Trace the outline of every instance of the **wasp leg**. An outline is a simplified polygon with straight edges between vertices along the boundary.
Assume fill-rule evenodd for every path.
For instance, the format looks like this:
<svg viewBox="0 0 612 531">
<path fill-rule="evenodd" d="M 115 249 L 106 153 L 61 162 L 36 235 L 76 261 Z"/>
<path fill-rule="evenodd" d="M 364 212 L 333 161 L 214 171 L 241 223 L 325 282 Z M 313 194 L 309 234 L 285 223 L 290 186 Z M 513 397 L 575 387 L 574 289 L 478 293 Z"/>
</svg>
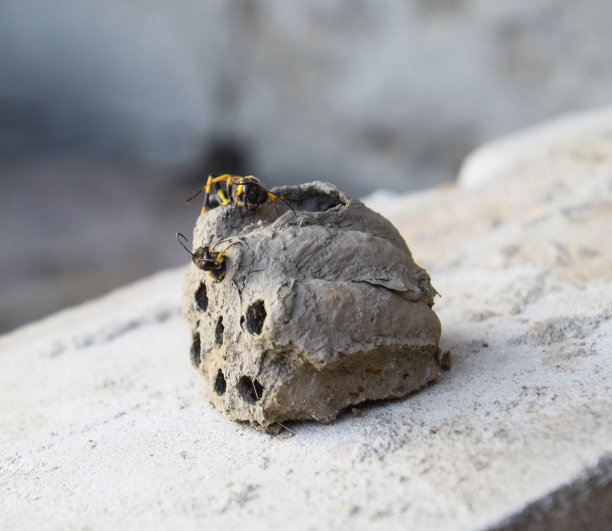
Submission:
<svg viewBox="0 0 612 531">
<path fill-rule="evenodd" d="M 244 243 L 238 239 L 237 241 L 232 242 L 228 245 L 223 250 L 219 252 L 215 258 L 215 260 L 217 267 L 217 272 L 211 271 L 217 282 L 220 282 L 224 277 L 226 273 L 226 264 L 224 256 L 228 249 L 234 245 Z M 214 248 L 220 242 L 216 242 L 210 250 L 212 252 Z"/>
<path fill-rule="evenodd" d="M 207 207 L 211 206 L 210 205 L 210 197 L 212 185 L 224 180 L 228 180 L 231 179 L 231 175 L 227 174 L 222 175 L 214 178 L 210 175 L 209 175 L 206 186 L 201 190 L 205 191 L 205 198 L 203 207 L 200 214 L 205 214 Z M 227 199 L 223 197 L 221 190 L 218 190 L 218 194 L 220 197 L 222 205 L 224 206 L 230 202 Z"/>
<path fill-rule="evenodd" d="M 209 274 L 214 278 L 216 282 L 220 282 L 224 277 L 226 273 L 226 264 L 222 256 L 218 256 L 214 261 L 214 268 L 209 269 Z"/>
<path fill-rule="evenodd" d="M 220 182 L 225 180 L 226 182 L 230 181 L 233 177 L 232 175 L 228 174 L 223 174 L 223 175 L 216 177 L 213 179 L 212 179 L 211 183 L 215 183 Z"/>
<path fill-rule="evenodd" d="M 202 215 L 206 212 L 206 208 L 209 206 L 210 190 L 211 192 L 212 177 L 213 176 L 209 175 L 207 181 L 207 182 L 204 188 L 205 194 L 204 203 L 201 211 L 201 215 Z"/>
<path fill-rule="evenodd" d="M 239 203 L 238 202 L 239 197 L 241 196 L 244 190 L 244 184 L 239 184 L 236 193 L 235 204 Z"/>
<path fill-rule="evenodd" d="M 226 182 L 226 194 L 230 201 L 231 201 L 232 196 L 233 184 L 231 180 L 229 178 Z"/>
<path fill-rule="evenodd" d="M 217 274 L 213 273 L 217 282 L 222 281 L 226 274 L 226 265 L 224 255 L 227 250 L 232 246 L 241 242 L 231 242 L 226 248 L 219 252 L 215 259 L 216 265 L 217 263 L 219 273 Z"/>
<path fill-rule="evenodd" d="M 225 194 L 218 184 L 217 187 L 217 195 L 221 201 L 221 205 L 224 206 L 228 205 L 231 201 L 231 190 L 232 182 L 235 177 L 229 174 L 224 174 L 213 179 L 213 183 L 225 182 Z"/>
<path fill-rule="evenodd" d="M 222 189 L 218 189 L 217 192 L 217 194 L 221 200 L 222 207 L 223 206 L 229 205 L 230 201 L 225 194 Z"/>
<path fill-rule="evenodd" d="M 221 263 L 224 259 L 224 255 L 231 246 L 243 243 L 239 240 L 236 241 L 232 242 L 221 251 L 219 253 L 216 259 L 218 261 L 217 262 Z"/>
</svg>

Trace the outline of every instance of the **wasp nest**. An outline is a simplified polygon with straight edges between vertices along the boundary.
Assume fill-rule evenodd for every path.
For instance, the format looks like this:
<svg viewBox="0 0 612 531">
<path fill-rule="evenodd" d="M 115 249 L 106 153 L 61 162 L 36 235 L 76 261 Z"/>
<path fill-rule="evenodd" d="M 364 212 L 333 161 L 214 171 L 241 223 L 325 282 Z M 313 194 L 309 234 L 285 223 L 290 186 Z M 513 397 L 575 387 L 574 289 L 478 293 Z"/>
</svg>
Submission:
<svg viewBox="0 0 612 531">
<path fill-rule="evenodd" d="M 439 375 L 438 344 L 441 329 L 439 321 L 432 308 L 435 291 L 425 270 L 416 265 L 404 240 L 389 221 L 329 184 L 316 182 L 293 187 L 276 188 L 273 193 L 285 199 L 295 212 L 277 200 L 278 211 L 270 201 L 251 211 L 240 205 L 214 207 L 198 218 L 194 233 L 194 246 L 212 246 L 216 241 L 215 253 L 222 253 L 225 274 L 216 276 L 192 264 L 185 276 L 183 310 L 192 332 L 191 362 L 205 376 L 211 400 L 217 408 L 233 420 L 248 422 L 274 432 L 283 421 L 308 418 L 330 423 L 344 408 L 369 400 L 402 397 L 425 386 Z"/>
</svg>

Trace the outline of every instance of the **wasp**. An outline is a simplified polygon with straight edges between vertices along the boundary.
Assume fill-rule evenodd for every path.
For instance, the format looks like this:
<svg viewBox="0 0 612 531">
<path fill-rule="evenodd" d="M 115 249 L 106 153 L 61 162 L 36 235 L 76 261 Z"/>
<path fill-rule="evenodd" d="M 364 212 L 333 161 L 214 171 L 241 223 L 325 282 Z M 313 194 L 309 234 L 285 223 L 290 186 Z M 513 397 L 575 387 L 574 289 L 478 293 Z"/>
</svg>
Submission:
<svg viewBox="0 0 612 531">
<path fill-rule="evenodd" d="M 279 198 L 295 215 L 295 210 L 290 206 L 282 196 L 277 196 L 266 190 L 259 179 L 253 176 L 248 176 L 244 177 L 224 174 L 215 178 L 209 175 L 205 186 L 199 190 L 186 201 L 187 204 L 198 195 L 203 192 L 205 193 L 204 203 L 202 209 L 201 214 L 205 214 L 207 207 L 226 206 L 234 199 L 234 206 L 240 204 L 250 211 L 255 211 L 261 205 L 270 200 L 278 214 L 278 208 L 276 202 Z M 225 184 L 225 192 L 222 186 L 223 181 Z"/>
<path fill-rule="evenodd" d="M 209 272 L 214 279 L 219 282 L 224 278 L 226 271 L 226 267 L 225 254 L 228 249 L 234 245 L 243 242 L 237 241 L 232 242 L 221 251 L 217 252 L 214 251 L 215 247 L 226 240 L 220 240 L 211 247 L 205 245 L 198 248 L 194 252 L 190 251 L 186 244 L 189 240 L 181 233 L 176 232 L 176 236 L 178 241 L 183 247 L 192 257 L 193 263 L 201 270 Z"/>
</svg>

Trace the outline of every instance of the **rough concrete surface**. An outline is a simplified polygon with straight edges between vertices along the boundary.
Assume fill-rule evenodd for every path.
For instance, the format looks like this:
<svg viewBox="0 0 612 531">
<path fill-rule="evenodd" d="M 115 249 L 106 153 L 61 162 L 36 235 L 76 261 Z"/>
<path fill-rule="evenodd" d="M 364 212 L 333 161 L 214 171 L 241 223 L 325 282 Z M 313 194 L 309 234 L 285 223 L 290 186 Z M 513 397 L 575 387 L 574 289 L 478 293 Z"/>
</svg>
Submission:
<svg viewBox="0 0 612 531">
<path fill-rule="evenodd" d="M 1 526 L 7 529 L 96 528 L 221 528 L 482 529 L 517 522 L 542 508 L 549 519 L 533 518 L 535 529 L 544 529 L 546 521 L 571 530 L 580 514 L 587 514 L 582 528 L 600 529 L 609 524 L 609 461 L 612 450 L 611 386 L 612 316 L 612 122 L 604 118 L 583 128 L 578 121 L 573 133 L 539 148 L 517 153 L 507 171 L 474 187 L 454 186 L 406 197 L 377 196 L 369 202 L 392 219 L 414 253 L 415 261 L 429 271 L 441 296 L 435 305 L 443 327 L 441 348 L 453 354 L 453 367 L 439 382 L 406 399 L 356 408 L 328 426 L 313 422 L 291 423 L 292 431 L 273 437 L 225 419 L 206 399 L 200 377 L 185 357 L 190 341 L 180 309 L 181 271 L 168 271 L 0 338 L 0 502 Z"/>
<path fill-rule="evenodd" d="M 441 325 L 432 308 L 435 291 L 425 270 L 415 264 L 409 250 L 396 228 L 379 214 L 328 184 L 317 182 L 273 190 L 287 202 L 276 207 L 268 201 L 253 211 L 229 205 L 210 209 L 198 218 L 194 234 L 194 248 L 218 242 L 216 252 L 223 252 L 224 273 L 216 278 L 193 263 L 185 274 L 183 308 L 192 335 L 191 362 L 204 373 L 210 399 L 218 409 L 234 420 L 246 421 L 276 433 L 287 420 L 312 419 L 329 423 L 342 409 L 365 401 L 404 396 L 425 386 L 439 376 L 438 346 Z"/>
</svg>

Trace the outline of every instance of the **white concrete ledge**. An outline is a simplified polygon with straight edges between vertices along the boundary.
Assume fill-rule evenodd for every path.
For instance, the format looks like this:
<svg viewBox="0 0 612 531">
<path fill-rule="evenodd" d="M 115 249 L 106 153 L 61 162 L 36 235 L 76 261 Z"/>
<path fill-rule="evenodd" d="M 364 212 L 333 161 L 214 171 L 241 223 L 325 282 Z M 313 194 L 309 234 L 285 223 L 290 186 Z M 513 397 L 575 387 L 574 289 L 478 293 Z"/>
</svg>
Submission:
<svg viewBox="0 0 612 531">
<path fill-rule="evenodd" d="M 370 405 L 346 414 L 333 424 L 298 423 L 276 438 L 224 419 L 206 400 L 200 375 L 189 365 L 189 334 L 179 313 L 181 271 L 169 271 L 0 337 L 0 511 L 3 528 L 190 529 L 215 528 L 362 529 L 481 529 L 489 527 L 543 529 L 548 521 L 567 529 L 585 509 L 593 527 L 606 522 L 610 489 L 612 346 L 612 149 L 608 138 L 574 144 L 565 132 L 562 143 L 529 156 L 529 166 L 512 167 L 504 178 L 468 188 L 447 188 L 404 198 L 404 209 L 391 212 L 418 261 L 428 269 L 441 296 L 435 304 L 443 325 L 443 348 L 452 352 L 454 365 L 436 384 L 404 400 Z"/>
<path fill-rule="evenodd" d="M 612 135 L 612 107 L 588 112 L 563 116 L 556 120 L 539 125 L 527 131 L 496 140 L 477 149 L 466 158 L 462 166 L 459 177 L 459 185 L 465 187 L 476 187 L 488 181 L 512 174 L 520 164 L 524 164 L 532 157 L 539 157 L 551 150 L 562 148 L 575 148 L 582 142 L 590 144 L 599 143 Z M 585 141 L 584 136 L 589 138 Z"/>
</svg>

